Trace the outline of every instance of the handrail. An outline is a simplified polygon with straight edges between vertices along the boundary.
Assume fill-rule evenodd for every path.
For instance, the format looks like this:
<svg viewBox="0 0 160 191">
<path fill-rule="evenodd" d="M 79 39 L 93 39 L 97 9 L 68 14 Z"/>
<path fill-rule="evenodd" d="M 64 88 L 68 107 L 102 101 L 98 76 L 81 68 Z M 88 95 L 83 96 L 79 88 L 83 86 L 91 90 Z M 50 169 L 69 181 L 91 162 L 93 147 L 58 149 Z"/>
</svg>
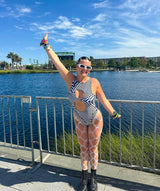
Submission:
<svg viewBox="0 0 160 191">
<path fill-rule="evenodd" d="M 48 97 L 36 96 L 36 107 L 34 110 L 31 105 L 32 101 L 31 96 L 0 95 L 0 106 L 1 104 L 0 113 L 0 142 L 4 141 L 4 146 L 10 144 L 11 148 L 14 146 L 24 148 L 22 149 L 30 148 L 32 155 L 32 161 L 34 161 L 34 144 L 35 142 L 39 144 L 40 158 L 40 163 L 44 162 L 42 152 L 58 154 L 78 158 L 77 151 L 76 138 L 72 107 L 67 97 Z M 122 114 L 122 118 L 113 121 L 110 115 L 103 113 L 104 121 L 105 122 L 104 129 L 106 134 L 107 140 L 103 141 L 103 135 L 99 147 L 99 160 L 100 162 L 140 169 L 145 171 L 160 172 L 159 150 L 157 147 L 159 143 L 157 136 L 160 136 L 160 130 L 158 125 L 160 122 L 159 107 L 160 101 L 126 100 L 109 99 L 109 101 L 116 105 L 118 112 Z M 150 125 L 153 132 L 151 134 L 152 138 L 151 145 L 148 146 L 152 148 L 149 153 L 152 158 L 152 164 L 147 167 L 145 159 L 146 139 L 146 127 Z M 136 122 L 140 124 L 139 133 L 139 137 L 141 139 L 140 146 L 139 164 L 135 164 L 134 144 L 135 140 L 134 134 Z M 129 148 L 127 162 L 124 162 L 124 138 L 128 139 Z M 113 151 L 113 142 L 114 132 L 117 136 L 117 151 L 116 161 L 114 158 L 115 153 Z M 127 135 L 124 134 L 124 122 L 125 120 L 129 131 Z M 138 116 L 135 121 L 135 107 L 138 114 Z M 149 116 L 149 123 L 146 116 L 150 112 L 152 117 Z M 100 103 L 96 100 L 97 107 L 101 107 Z M 36 116 L 32 117 L 35 111 Z M 150 107 L 150 111 L 146 109 L 146 108 Z M 70 135 L 70 143 L 68 138 Z M 103 157 L 107 155 L 107 159 Z M 59 150 L 61 146 L 62 150 Z M 69 146 L 70 150 L 67 150 Z"/>
</svg>

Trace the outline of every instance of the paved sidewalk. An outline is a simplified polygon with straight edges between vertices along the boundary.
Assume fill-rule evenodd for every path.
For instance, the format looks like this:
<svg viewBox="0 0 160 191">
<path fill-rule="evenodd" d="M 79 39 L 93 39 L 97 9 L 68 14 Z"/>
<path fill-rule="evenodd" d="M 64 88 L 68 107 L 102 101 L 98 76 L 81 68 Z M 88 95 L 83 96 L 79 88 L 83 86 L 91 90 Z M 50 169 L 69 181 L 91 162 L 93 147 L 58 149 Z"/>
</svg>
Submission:
<svg viewBox="0 0 160 191">
<path fill-rule="evenodd" d="M 31 161 L 27 160 L 22 157 L 19 158 L 20 154 L 15 156 L 15 151 L 11 153 L 4 152 L 8 150 L 0 149 L 0 191 L 63 191 L 76 191 L 80 182 L 79 159 L 73 159 L 69 157 L 49 155 L 44 156 L 48 159 L 44 165 L 39 166 L 39 163 L 37 163 L 33 166 L 31 166 Z M 122 191 L 126 190 L 133 191 L 137 190 L 140 191 L 160 191 L 160 175 L 138 171 L 120 167 L 116 167 L 111 165 L 103 164 L 99 164 L 99 169 L 97 173 L 98 183 L 98 191 Z"/>
</svg>

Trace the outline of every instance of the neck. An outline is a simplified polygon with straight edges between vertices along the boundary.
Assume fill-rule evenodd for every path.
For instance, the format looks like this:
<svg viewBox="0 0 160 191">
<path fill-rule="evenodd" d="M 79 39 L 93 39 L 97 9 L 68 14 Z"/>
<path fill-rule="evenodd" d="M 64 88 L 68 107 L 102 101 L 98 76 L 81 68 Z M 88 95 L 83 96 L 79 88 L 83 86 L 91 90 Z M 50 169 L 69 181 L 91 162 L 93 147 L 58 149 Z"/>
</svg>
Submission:
<svg viewBox="0 0 160 191">
<path fill-rule="evenodd" d="M 90 78 L 88 76 L 84 77 L 78 76 L 76 77 L 79 82 L 85 82 Z"/>
</svg>

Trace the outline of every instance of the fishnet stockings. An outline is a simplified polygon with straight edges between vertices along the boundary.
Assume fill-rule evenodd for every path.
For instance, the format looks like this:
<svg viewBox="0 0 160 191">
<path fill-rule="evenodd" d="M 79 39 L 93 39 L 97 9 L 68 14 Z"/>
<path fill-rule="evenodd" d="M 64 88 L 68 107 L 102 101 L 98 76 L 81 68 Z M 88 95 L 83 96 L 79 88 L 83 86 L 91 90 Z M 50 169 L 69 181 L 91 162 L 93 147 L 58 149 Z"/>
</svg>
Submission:
<svg viewBox="0 0 160 191">
<path fill-rule="evenodd" d="M 103 126 L 103 119 L 100 111 L 98 111 L 91 125 L 89 126 L 85 126 L 77 119 L 75 115 L 74 116 L 75 123 L 76 127 L 76 131 L 77 135 L 81 150 L 81 165 L 83 170 L 87 170 L 89 161 L 90 159 L 90 164 L 92 169 L 97 169 L 98 161 L 98 146 L 102 130 Z"/>
</svg>

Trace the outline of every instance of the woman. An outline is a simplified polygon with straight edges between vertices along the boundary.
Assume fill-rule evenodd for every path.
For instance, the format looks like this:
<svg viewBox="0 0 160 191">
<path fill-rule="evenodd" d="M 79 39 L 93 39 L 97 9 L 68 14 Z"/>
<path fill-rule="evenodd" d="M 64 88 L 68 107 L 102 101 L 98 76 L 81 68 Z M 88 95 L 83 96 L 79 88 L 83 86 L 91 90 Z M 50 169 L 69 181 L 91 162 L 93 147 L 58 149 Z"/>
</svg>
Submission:
<svg viewBox="0 0 160 191">
<path fill-rule="evenodd" d="M 58 57 L 52 49 L 48 42 L 48 33 L 46 33 L 40 44 L 46 51 L 48 55 L 63 78 L 67 85 L 68 89 L 68 96 L 73 106 L 74 114 L 73 112 L 76 129 L 76 131 L 81 150 L 82 179 L 79 190 L 82 191 L 93 191 L 97 190 L 96 172 L 98 161 L 98 145 L 100 138 L 103 126 L 103 119 L 100 110 L 95 106 L 95 101 L 96 96 L 104 107 L 114 119 L 121 116 L 115 111 L 110 103 L 105 96 L 100 84 L 98 80 L 94 78 L 90 78 L 88 75 L 92 69 L 91 62 L 87 57 L 81 57 L 76 64 L 77 76 L 73 75 L 70 71 L 69 72 L 61 62 Z M 88 182 L 88 166 L 89 160 L 91 167 L 91 175 L 90 182 Z"/>
</svg>

